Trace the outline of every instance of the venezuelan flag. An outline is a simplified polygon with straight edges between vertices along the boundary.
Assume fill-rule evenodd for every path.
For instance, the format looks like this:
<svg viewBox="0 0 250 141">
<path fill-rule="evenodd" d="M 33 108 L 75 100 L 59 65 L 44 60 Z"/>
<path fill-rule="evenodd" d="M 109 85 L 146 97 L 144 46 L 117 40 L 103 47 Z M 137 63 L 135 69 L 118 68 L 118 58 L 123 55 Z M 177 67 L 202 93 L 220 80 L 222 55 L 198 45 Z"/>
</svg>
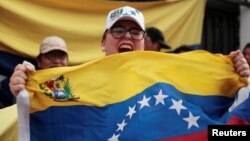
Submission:
<svg viewBox="0 0 250 141">
<path fill-rule="evenodd" d="M 189 140 L 196 141 L 207 140 L 207 126 L 211 124 L 219 125 L 222 124 L 239 123 L 235 119 L 239 119 L 245 123 L 249 123 L 250 119 L 249 110 L 249 100 L 246 100 L 233 107 L 237 94 L 240 89 L 248 84 L 247 79 L 240 77 L 236 74 L 230 57 L 219 54 L 212 54 L 205 51 L 195 51 L 179 54 L 171 54 L 145 51 L 141 52 L 133 52 L 123 53 L 105 57 L 78 66 L 55 68 L 38 71 L 29 77 L 26 88 L 18 97 L 19 139 L 27 141 L 141 141 L 154 141 L 159 140 L 166 141 Z"/>
</svg>

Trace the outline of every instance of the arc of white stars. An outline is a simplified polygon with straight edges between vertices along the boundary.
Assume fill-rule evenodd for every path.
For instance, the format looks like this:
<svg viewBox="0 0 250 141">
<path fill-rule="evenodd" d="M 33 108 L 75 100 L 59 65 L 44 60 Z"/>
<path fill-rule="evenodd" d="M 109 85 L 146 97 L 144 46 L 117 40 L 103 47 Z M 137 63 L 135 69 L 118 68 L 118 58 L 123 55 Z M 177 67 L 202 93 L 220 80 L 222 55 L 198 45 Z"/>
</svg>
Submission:
<svg viewBox="0 0 250 141">
<path fill-rule="evenodd" d="M 137 113 L 136 112 L 135 109 L 136 105 L 135 105 L 132 107 L 129 106 L 129 112 L 125 115 L 128 116 L 129 116 L 131 120 L 133 114 Z"/>
<path fill-rule="evenodd" d="M 119 139 L 118 139 L 120 135 L 120 134 L 115 135 L 114 133 L 111 138 L 108 139 L 108 141 L 119 141 Z"/>
<path fill-rule="evenodd" d="M 200 117 L 201 116 L 193 116 L 193 115 L 189 110 L 189 116 L 186 118 L 184 118 L 182 119 L 188 122 L 188 129 L 189 129 L 193 126 L 199 127 L 199 126 L 197 122 Z"/>
<path fill-rule="evenodd" d="M 150 107 L 149 103 L 148 103 L 151 98 L 151 97 L 146 98 L 146 96 L 144 95 L 142 100 L 137 102 L 140 104 L 141 104 L 140 109 L 141 109 L 146 106 L 149 107 Z"/>
<path fill-rule="evenodd" d="M 180 111 L 183 109 L 188 109 L 186 107 L 182 105 L 183 100 L 182 102 L 182 100 L 177 101 L 173 99 L 172 100 L 173 105 L 168 108 L 171 109 L 175 109 L 176 110 L 178 115 L 180 115 Z"/>
<path fill-rule="evenodd" d="M 161 103 L 163 105 L 165 105 L 164 99 L 168 97 L 168 95 L 164 95 L 162 92 L 162 91 L 161 89 L 157 95 L 154 95 L 154 96 L 156 100 L 155 106 L 156 105 L 157 105 Z"/>
<path fill-rule="evenodd" d="M 123 131 L 124 127 L 128 124 L 124 121 L 126 120 L 123 120 L 122 123 L 118 124 L 120 123 L 116 124 L 118 125 L 118 129 L 115 131 L 119 131 L 119 130 Z"/>
</svg>

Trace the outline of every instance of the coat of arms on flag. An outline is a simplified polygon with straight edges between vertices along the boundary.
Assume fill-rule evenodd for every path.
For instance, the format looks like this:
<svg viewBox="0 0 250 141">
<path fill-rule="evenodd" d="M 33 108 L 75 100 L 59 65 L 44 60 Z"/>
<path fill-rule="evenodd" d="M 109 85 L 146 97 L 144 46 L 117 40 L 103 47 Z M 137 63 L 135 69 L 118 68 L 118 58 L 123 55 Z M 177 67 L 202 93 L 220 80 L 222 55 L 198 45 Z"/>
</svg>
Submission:
<svg viewBox="0 0 250 141">
<path fill-rule="evenodd" d="M 52 98 L 57 101 L 66 101 L 79 99 L 79 97 L 76 97 L 74 96 L 70 86 L 69 80 L 67 79 L 62 75 L 61 76 L 49 80 L 44 83 L 42 83 L 39 85 L 41 90 L 45 93 L 44 94 Z"/>
</svg>

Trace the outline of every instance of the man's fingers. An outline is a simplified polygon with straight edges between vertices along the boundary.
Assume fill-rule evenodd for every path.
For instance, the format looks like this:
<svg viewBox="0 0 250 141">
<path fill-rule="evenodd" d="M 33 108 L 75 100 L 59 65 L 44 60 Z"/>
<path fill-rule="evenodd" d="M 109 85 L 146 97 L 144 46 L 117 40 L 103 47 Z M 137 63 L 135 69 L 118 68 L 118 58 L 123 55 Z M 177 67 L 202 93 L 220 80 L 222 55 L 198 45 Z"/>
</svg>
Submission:
<svg viewBox="0 0 250 141">
<path fill-rule="evenodd" d="M 23 85 L 19 84 L 17 85 L 13 85 L 13 86 L 11 90 L 12 94 L 16 97 L 20 91 L 24 89 L 26 87 Z"/>
<path fill-rule="evenodd" d="M 245 64 L 242 64 L 238 67 L 236 67 L 236 71 L 239 75 L 240 73 L 240 76 L 244 76 L 242 77 L 249 76 L 250 74 L 249 66 L 246 62 Z"/>
<path fill-rule="evenodd" d="M 232 58 L 233 58 L 239 54 L 240 54 L 240 50 L 238 50 L 230 52 L 229 56 Z"/>
<path fill-rule="evenodd" d="M 28 72 L 34 72 L 35 70 L 35 66 L 29 62 L 25 61 L 23 61 L 23 65 L 26 69 L 26 72 L 30 73 Z"/>
<path fill-rule="evenodd" d="M 249 70 L 245 70 L 240 72 L 240 76 L 247 77 L 250 75 L 250 71 Z"/>
<path fill-rule="evenodd" d="M 245 66 L 242 68 L 248 69 L 248 67 L 247 62 L 245 58 L 241 57 L 235 56 L 239 58 L 236 59 L 235 57 L 235 66 L 234 64 L 235 68 L 237 68 L 241 66 L 241 65 Z"/>
</svg>

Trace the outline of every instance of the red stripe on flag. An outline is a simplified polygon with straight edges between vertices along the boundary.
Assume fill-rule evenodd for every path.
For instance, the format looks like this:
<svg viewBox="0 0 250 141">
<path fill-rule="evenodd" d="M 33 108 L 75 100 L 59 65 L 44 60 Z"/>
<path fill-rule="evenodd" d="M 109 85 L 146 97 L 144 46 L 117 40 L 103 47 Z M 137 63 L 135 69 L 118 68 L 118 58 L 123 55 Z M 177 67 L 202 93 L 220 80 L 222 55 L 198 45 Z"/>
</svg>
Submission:
<svg viewBox="0 0 250 141">
<path fill-rule="evenodd" d="M 201 131 L 199 132 L 186 135 L 174 137 L 174 138 L 163 139 L 159 141 L 184 141 L 188 140 L 193 141 L 207 141 L 208 139 L 207 134 L 207 130 L 203 130 L 205 131 Z"/>
<path fill-rule="evenodd" d="M 227 125 L 249 125 L 250 123 L 246 121 L 235 116 L 233 116 L 227 123 Z"/>
</svg>

